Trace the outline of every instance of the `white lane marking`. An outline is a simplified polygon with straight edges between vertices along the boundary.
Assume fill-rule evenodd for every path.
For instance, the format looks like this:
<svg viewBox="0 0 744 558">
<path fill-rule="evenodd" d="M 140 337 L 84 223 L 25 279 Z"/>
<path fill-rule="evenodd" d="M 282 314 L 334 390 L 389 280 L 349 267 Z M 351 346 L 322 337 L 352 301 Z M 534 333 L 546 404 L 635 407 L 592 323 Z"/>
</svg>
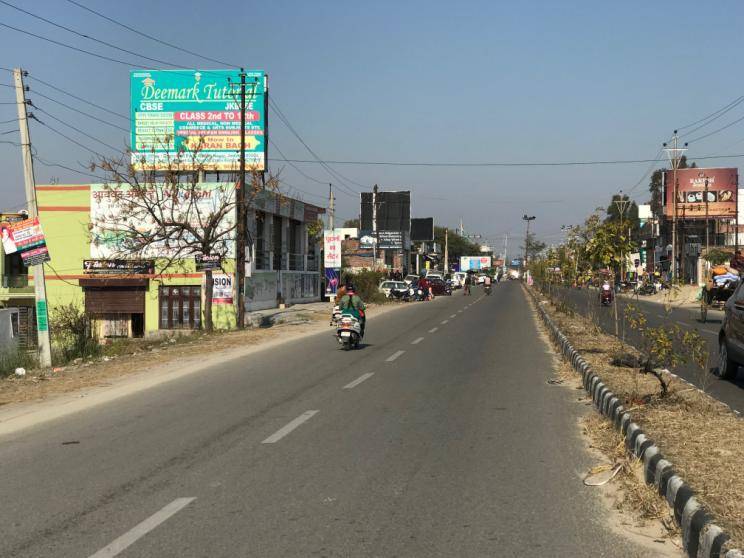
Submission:
<svg viewBox="0 0 744 558">
<path fill-rule="evenodd" d="M 677 323 L 675 324 L 681 325 L 686 327 L 690 325 L 690 324 L 678 320 L 674 322 Z"/>
<path fill-rule="evenodd" d="M 443 325 L 448 323 L 448 320 L 444 319 L 446 320 L 444 320 L 441 322 L 439 322 Z"/>
<path fill-rule="evenodd" d="M 430 333 L 435 333 L 438 329 L 438 327 L 435 327 L 431 329 L 427 332 Z"/>
<path fill-rule="evenodd" d="M 343 389 L 351 389 L 368 379 L 374 375 L 375 374 L 370 372 L 368 373 L 362 374 L 360 377 L 353 381 L 343 387 Z"/>
<path fill-rule="evenodd" d="M 318 413 L 318 410 L 309 410 L 294 419 L 286 425 L 261 442 L 264 444 L 272 444 L 277 442 L 290 433 L 295 429 Z"/>
<path fill-rule="evenodd" d="M 177 499 L 146 519 L 126 533 L 115 540 L 107 546 L 94 553 L 90 558 L 110 558 L 115 557 L 138 540 L 167 520 L 196 499 L 195 497 L 187 497 Z"/>
<path fill-rule="evenodd" d="M 395 360 L 403 354 L 406 352 L 403 350 L 398 350 L 386 359 L 386 362 L 391 362 Z"/>
<path fill-rule="evenodd" d="M 450 319 L 454 319 L 456 316 L 456 314 L 452 314 L 450 317 Z"/>
<path fill-rule="evenodd" d="M 411 342 L 411 345 L 415 345 L 419 343 L 424 340 L 424 337 L 419 337 Z"/>
<path fill-rule="evenodd" d="M 457 310 L 457 313 L 462 313 L 462 312 L 461 308 L 460 310 Z"/>
</svg>

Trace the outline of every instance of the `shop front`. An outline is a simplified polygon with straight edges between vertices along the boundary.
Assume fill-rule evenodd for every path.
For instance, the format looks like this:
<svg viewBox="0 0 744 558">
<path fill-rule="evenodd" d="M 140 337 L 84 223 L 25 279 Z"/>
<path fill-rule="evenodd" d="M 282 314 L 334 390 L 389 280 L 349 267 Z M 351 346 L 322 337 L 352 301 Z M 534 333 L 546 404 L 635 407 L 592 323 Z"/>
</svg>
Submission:
<svg viewBox="0 0 744 558">
<path fill-rule="evenodd" d="M 96 338 L 105 339 L 128 337 L 143 337 L 145 333 L 145 317 L 146 295 L 149 285 L 149 279 L 131 278 L 80 278 L 79 283 L 83 290 L 85 312 L 90 317 L 92 333 Z"/>
</svg>

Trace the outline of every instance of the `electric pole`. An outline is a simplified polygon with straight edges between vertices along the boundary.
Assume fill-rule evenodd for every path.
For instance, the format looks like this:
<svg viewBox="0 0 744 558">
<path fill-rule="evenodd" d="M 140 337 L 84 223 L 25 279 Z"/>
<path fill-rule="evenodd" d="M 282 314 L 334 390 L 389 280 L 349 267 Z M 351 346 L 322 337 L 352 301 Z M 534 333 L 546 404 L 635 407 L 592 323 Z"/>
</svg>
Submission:
<svg viewBox="0 0 744 558">
<path fill-rule="evenodd" d="M 332 184 L 329 183 L 329 227 L 331 230 L 335 230 L 334 223 L 334 210 L 335 206 L 334 201 L 334 197 L 332 189 Z"/>
<path fill-rule="evenodd" d="M 524 257 L 523 268 L 526 268 L 528 259 L 528 252 L 530 229 L 530 222 L 536 219 L 536 216 L 529 216 L 525 213 L 522 219 L 527 222 L 526 223 L 525 247 L 524 252 Z"/>
<path fill-rule="evenodd" d="M 378 186 L 376 183 L 373 188 L 373 207 L 372 205 L 373 213 L 373 232 L 375 239 L 373 250 L 373 267 L 377 267 L 378 255 L 379 237 L 378 222 L 377 224 L 378 204 L 377 198 L 378 190 Z"/>
<path fill-rule="evenodd" d="M 246 201 L 246 186 L 245 173 L 246 162 L 245 158 L 246 136 L 246 118 L 245 114 L 246 104 L 246 73 L 241 67 L 240 76 L 240 109 L 241 113 L 239 166 L 238 187 L 236 191 L 236 273 L 237 303 L 236 320 L 238 329 L 243 329 L 245 320 L 245 292 L 244 287 L 245 277 L 246 227 L 247 214 Z"/>
<path fill-rule="evenodd" d="M 448 228 L 445 227 L 445 232 L 444 230 L 445 235 L 444 258 L 444 267 L 443 272 L 445 275 L 449 272 L 448 249 Z"/>
<path fill-rule="evenodd" d="M 624 231 L 623 220 L 625 211 L 630 203 L 630 199 L 626 199 L 621 189 L 619 193 L 614 199 L 614 203 L 618 210 L 619 214 L 620 227 L 619 228 L 619 233 L 623 235 Z M 620 281 L 622 282 L 624 278 L 625 260 L 625 255 L 623 250 L 621 250 L 620 275 Z"/>
<path fill-rule="evenodd" d="M 27 102 L 25 96 L 25 87 L 23 79 L 25 72 L 19 68 L 13 70 L 15 85 L 24 174 L 25 192 L 30 218 L 38 218 L 38 212 L 30 137 L 28 126 Z M 34 288 L 35 294 L 38 355 L 40 365 L 44 368 L 51 367 L 51 349 L 46 292 L 44 265 L 42 263 L 33 266 Z"/>
<path fill-rule="evenodd" d="M 677 130 L 674 130 L 672 141 L 673 143 L 672 147 L 667 147 L 666 142 L 662 145 L 672 165 L 673 173 L 673 220 L 672 243 L 672 252 L 671 273 L 673 282 L 677 277 L 678 272 L 677 257 L 678 243 L 677 239 L 678 203 L 678 186 L 677 171 L 679 166 L 681 153 L 687 150 L 687 142 L 681 149 L 678 145 L 678 139 Z"/>
<path fill-rule="evenodd" d="M 706 253 L 706 258 L 709 252 L 709 200 L 708 196 L 709 188 L 709 181 L 706 176 L 704 184 L 705 186 L 704 192 L 705 200 L 705 225 L 706 231 L 705 230 Z"/>
</svg>

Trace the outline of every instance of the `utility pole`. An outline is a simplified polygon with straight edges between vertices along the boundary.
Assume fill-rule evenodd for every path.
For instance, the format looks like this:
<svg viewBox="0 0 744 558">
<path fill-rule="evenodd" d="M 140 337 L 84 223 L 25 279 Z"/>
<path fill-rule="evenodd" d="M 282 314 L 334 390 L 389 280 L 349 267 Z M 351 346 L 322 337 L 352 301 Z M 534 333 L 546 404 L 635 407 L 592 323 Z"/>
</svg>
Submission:
<svg viewBox="0 0 744 558">
<path fill-rule="evenodd" d="M 38 210 L 31 144 L 28 126 L 27 102 L 25 96 L 26 91 L 23 79 L 25 72 L 19 68 L 13 70 L 15 86 L 24 173 L 25 192 L 30 218 L 38 218 Z M 33 270 L 35 297 L 39 364 L 44 368 L 51 367 L 51 346 L 48 319 L 44 264 L 33 265 Z"/>
<path fill-rule="evenodd" d="M 373 231 L 375 239 L 375 243 L 373 249 L 373 267 L 377 267 L 378 255 L 379 237 L 378 222 L 377 224 L 378 204 L 377 198 L 378 190 L 378 186 L 376 183 L 373 188 L 373 207 L 372 205 L 373 213 Z"/>
<path fill-rule="evenodd" d="M 334 221 L 334 211 L 335 207 L 334 200 L 335 200 L 332 189 L 332 185 L 333 184 L 329 183 L 329 227 L 331 230 L 335 230 Z"/>
<path fill-rule="evenodd" d="M 443 273 L 446 275 L 449 271 L 448 248 L 448 228 L 445 227 L 445 235 L 444 258 L 444 266 Z"/>
<path fill-rule="evenodd" d="M 620 224 L 619 230 L 620 234 L 624 233 L 623 219 L 625 211 L 630 203 L 630 199 L 626 199 L 621 189 L 619 193 L 615 198 L 614 203 L 618 209 Z M 625 264 L 625 256 L 624 251 L 621 251 L 620 274 L 620 281 L 622 282 L 624 278 Z"/>
<path fill-rule="evenodd" d="M 681 149 L 678 145 L 678 139 L 677 130 L 674 130 L 672 141 L 672 147 L 667 147 L 666 142 L 662 145 L 672 165 L 673 173 L 673 220 L 672 243 L 672 253 L 671 272 L 673 281 L 677 279 L 678 271 L 677 258 L 678 242 L 677 237 L 678 205 L 678 186 L 677 171 L 679 166 L 681 153 L 687 150 L 687 142 Z"/>
<path fill-rule="evenodd" d="M 706 176 L 704 184 L 705 186 L 704 192 L 705 206 L 705 229 L 706 257 L 709 252 L 709 200 L 708 196 L 709 188 L 709 181 Z"/>
<path fill-rule="evenodd" d="M 246 119 L 245 115 L 246 103 L 246 73 L 242 67 L 240 73 L 240 109 L 241 113 L 240 132 L 239 174 L 238 181 L 238 187 L 236 191 L 236 217 L 237 221 L 236 232 L 236 273 L 237 303 L 236 319 L 238 329 L 243 329 L 245 320 L 245 293 L 244 286 L 245 278 L 246 226 L 247 215 L 246 200 L 246 181 L 245 177 L 246 167 L 245 153 L 246 141 Z"/>
<path fill-rule="evenodd" d="M 504 238 L 504 258 L 502 267 L 502 271 L 506 274 L 507 266 L 507 261 L 508 239 L 508 233 L 505 233 Z"/>
<path fill-rule="evenodd" d="M 525 242 L 524 255 L 523 268 L 527 269 L 526 268 L 528 259 L 528 249 L 530 229 L 530 222 L 536 219 L 536 216 L 529 216 L 525 213 L 522 219 L 526 222 L 526 229 Z"/>
</svg>

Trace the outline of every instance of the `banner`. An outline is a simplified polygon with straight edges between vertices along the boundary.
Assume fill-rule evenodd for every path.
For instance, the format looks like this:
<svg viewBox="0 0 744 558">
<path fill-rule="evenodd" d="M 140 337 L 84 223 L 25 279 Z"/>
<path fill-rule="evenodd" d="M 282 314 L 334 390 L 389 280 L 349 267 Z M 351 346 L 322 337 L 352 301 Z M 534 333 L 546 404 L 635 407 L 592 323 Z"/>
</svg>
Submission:
<svg viewBox="0 0 744 558">
<path fill-rule="evenodd" d="M 325 294 L 331 298 L 335 296 L 337 292 L 339 286 L 340 276 L 340 269 L 325 268 L 325 273 L 326 283 Z"/>
<path fill-rule="evenodd" d="M 155 265 L 153 260 L 99 259 L 88 259 L 83 261 L 83 272 L 87 274 L 119 274 L 123 275 L 132 274 L 141 274 L 150 275 L 154 274 Z"/>
<path fill-rule="evenodd" d="M 160 70 L 156 71 L 136 70 L 130 73 L 130 102 L 132 163 L 137 169 L 172 170 L 176 164 L 179 170 L 235 170 L 239 169 L 241 138 L 241 78 L 239 70 Z M 265 171 L 265 75 L 263 71 L 248 71 L 246 75 L 246 95 L 245 118 L 246 134 L 245 153 L 247 170 Z"/>
<path fill-rule="evenodd" d="M 331 268 L 342 268 L 342 236 L 334 230 L 324 230 L 324 266 L 326 269 Z"/>
<path fill-rule="evenodd" d="M 39 265 L 51 260 L 46 244 L 44 235 L 38 218 L 33 218 L 14 223 L 8 227 L 3 227 L 2 236 L 4 250 L 6 254 L 11 254 L 16 252 L 20 253 L 23 262 L 26 267 L 30 267 L 35 265 Z"/>
<path fill-rule="evenodd" d="M 221 269 L 221 259 L 219 255 L 209 255 L 195 254 L 195 267 L 197 272 L 209 270 L 216 270 Z"/>
<path fill-rule="evenodd" d="M 735 219 L 737 215 L 738 169 L 734 168 L 688 168 L 676 170 L 677 188 L 677 197 L 676 210 L 678 219 L 705 219 L 707 210 L 708 218 L 726 218 Z M 674 171 L 668 169 L 664 174 L 666 192 L 664 212 L 667 217 L 674 217 Z M 706 184 L 707 182 L 707 204 L 705 198 Z"/>
<path fill-rule="evenodd" d="M 462 256 L 460 259 L 460 271 L 478 270 L 491 268 L 492 264 L 492 260 L 491 256 Z"/>
<path fill-rule="evenodd" d="M 213 283 L 212 302 L 214 304 L 233 304 L 233 274 L 223 274 L 213 274 L 212 279 Z"/>
</svg>

